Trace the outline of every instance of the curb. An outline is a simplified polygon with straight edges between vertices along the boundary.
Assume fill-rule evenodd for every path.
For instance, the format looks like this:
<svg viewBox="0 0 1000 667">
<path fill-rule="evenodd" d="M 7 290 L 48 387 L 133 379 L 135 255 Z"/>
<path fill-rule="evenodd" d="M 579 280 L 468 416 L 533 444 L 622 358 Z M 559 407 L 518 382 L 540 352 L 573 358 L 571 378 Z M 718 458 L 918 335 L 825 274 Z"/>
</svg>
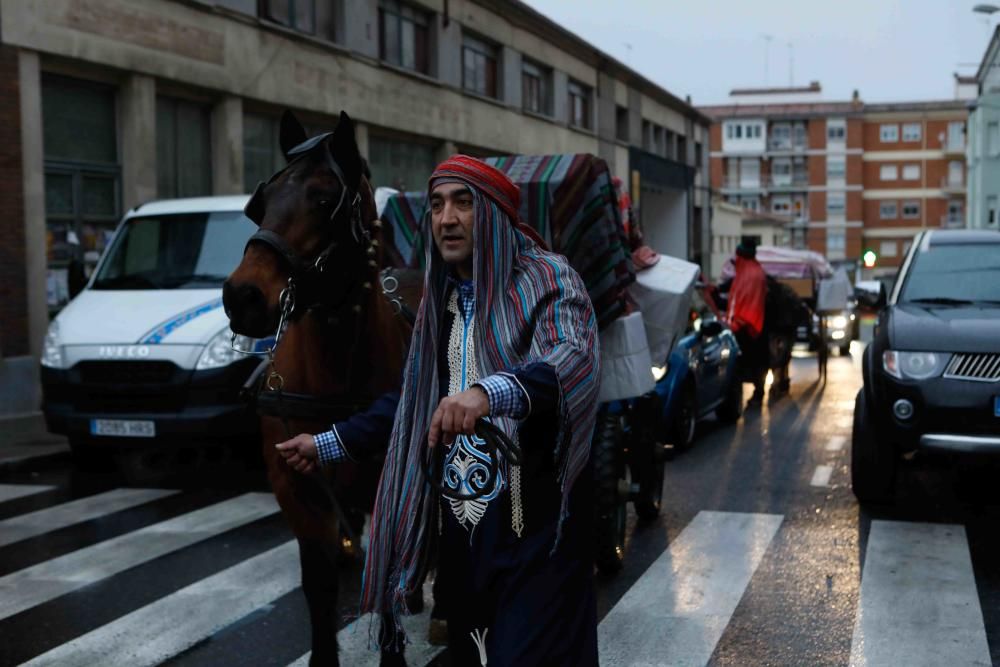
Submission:
<svg viewBox="0 0 1000 667">
<path fill-rule="evenodd" d="M 30 470 L 46 469 L 67 463 L 71 461 L 71 451 L 67 448 L 62 450 L 4 460 L 0 460 L 0 473 L 19 472 Z"/>
</svg>

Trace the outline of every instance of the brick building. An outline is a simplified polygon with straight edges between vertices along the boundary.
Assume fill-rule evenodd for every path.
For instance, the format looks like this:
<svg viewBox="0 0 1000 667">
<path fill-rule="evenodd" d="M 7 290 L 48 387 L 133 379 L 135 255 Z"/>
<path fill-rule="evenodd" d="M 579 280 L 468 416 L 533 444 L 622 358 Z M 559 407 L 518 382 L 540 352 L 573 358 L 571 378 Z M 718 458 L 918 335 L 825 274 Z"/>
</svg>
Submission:
<svg viewBox="0 0 1000 667">
<path fill-rule="evenodd" d="M 786 217 L 787 236 L 792 246 L 820 251 L 835 263 L 855 270 L 863 253 L 870 248 L 879 255 L 877 268 L 865 275 L 894 274 L 909 238 L 924 227 L 960 226 L 964 215 L 964 170 L 963 161 L 966 103 L 962 100 L 889 104 L 864 104 L 856 94 L 851 101 L 824 101 L 818 81 L 804 87 L 732 90 L 730 104 L 700 107 L 713 121 L 710 133 L 710 176 L 713 190 L 726 201 L 752 211 Z"/>
<path fill-rule="evenodd" d="M 475 155 L 592 153 L 604 158 L 631 192 L 644 228 L 659 251 L 696 259 L 708 255 L 708 118 L 684 101 L 517 0 L 0 0 L 0 232 L 0 415 L 37 410 L 37 362 L 49 320 L 67 300 L 67 267 L 73 258 L 93 267 L 122 213 L 137 204 L 157 198 L 248 192 L 283 163 L 276 136 L 280 110 L 292 107 L 311 132 L 331 128 L 342 108 L 354 118 L 360 147 L 369 160 L 376 184 L 421 190 L 435 163 L 458 150 Z"/>
</svg>

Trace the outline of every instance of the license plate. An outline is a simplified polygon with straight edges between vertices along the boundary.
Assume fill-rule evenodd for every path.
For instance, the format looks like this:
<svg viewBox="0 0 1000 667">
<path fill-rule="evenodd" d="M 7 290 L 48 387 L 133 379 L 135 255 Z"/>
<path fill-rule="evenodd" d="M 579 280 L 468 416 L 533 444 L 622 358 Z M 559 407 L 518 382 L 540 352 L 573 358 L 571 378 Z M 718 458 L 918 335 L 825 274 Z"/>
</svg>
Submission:
<svg viewBox="0 0 1000 667">
<path fill-rule="evenodd" d="M 155 437 L 155 422 L 150 420 L 127 420 L 93 419 L 91 423 L 91 435 L 118 437 L 135 437 L 150 438 Z"/>
</svg>

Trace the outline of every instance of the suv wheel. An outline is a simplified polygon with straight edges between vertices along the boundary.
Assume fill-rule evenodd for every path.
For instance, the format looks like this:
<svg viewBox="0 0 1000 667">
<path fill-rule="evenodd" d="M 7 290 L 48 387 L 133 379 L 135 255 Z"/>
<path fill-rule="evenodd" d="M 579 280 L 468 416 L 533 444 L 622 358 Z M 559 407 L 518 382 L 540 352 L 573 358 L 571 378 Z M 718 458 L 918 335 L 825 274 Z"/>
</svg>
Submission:
<svg viewBox="0 0 1000 667">
<path fill-rule="evenodd" d="M 853 426 L 851 457 L 851 475 L 853 491 L 858 500 L 863 503 L 884 503 L 892 500 L 895 483 L 897 460 L 892 445 L 888 443 L 879 443 L 876 438 L 863 388 L 856 396 Z"/>
</svg>

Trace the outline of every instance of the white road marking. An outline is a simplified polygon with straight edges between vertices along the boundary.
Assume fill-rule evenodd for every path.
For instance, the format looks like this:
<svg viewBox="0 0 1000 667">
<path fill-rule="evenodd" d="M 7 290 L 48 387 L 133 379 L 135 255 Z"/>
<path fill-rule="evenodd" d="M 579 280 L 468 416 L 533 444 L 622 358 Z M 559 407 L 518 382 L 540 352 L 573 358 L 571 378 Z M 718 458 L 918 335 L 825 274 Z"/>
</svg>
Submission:
<svg viewBox="0 0 1000 667">
<path fill-rule="evenodd" d="M 10 500 L 51 490 L 57 487 L 48 485 L 19 485 L 0 484 L 0 502 L 4 502 Z"/>
<path fill-rule="evenodd" d="M 7 617 L 154 559 L 277 512 L 279 507 L 270 493 L 248 493 L 99 543 L 12 573 L 0 578 L 0 620 Z"/>
<path fill-rule="evenodd" d="M 884 665 L 930 666 L 949 665 L 991 665 L 991 657 L 964 528 L 958 525 L 942 525 L 873 520 L 871 524 L 862 578 L 859 604 L 852 642 L 850 666 L 855 667 L 874 667 Z"/>
<path fill-rule="evenodd" d="M 833 467 L 828 465 L 819 465 L 815 470 L 812 478 L 810 484 L 815 487 L 828 487 L 831 476 L 833 471 Z"/>
<path fill-rule="evenodd" d="M 341 664 L 356 667 L 378 667 L 380 660 L 378 651 L 370 650 L 368 646 L 370 624 L 374 621 L 376 630 L 379 622 L 369 614 L 357 619 L 338 632 L 339 655 Z M 402 618 L 408 642 L 405 651 L 405 659 L 409 665 L 425 665 L 443 651 L 443 647 L 431 645 L 427 641 L 431 610 L 432 590 L 432 583 L 428 580 L 424 585 L 425 610 L 420 614 Z M 287 667 L 307 667 L 311 652 L 307 652 Z"/>
<path fill-rule="evenodd" d="M 598 626 L 599 663 L 604 667 L 646 665 L 705 665 L 710 658 L 749 582 L 783 520 L 781 515 L 702 511 L 632 586 Z"/>
<path fill-rule="evenodd" d="M 0 521 L 0 547 L 22 540 L 136 506 L 154 500 L 178 493 L 173 490 L 141 489 L 117 489 L 83 498 L 26 514 Z"/>
<path fill-rule="evenodd" d="M 842 450 L 847 442 L 847 437 L 842 435 L 831 436 L 825 447 L 825 450 L 835 452 Z"/>
<path fill-rule="evenodd" d="M 196 644 L 236 621 L 295 589 L 300 581 L 297 541 L 292 540 L 175 592 L 76 639 L 61 645 L 29 661 L 24 665 L 59 665 L 63 667 L 101 665 L 126 665 L 133 667 L 159 664 Z"/>
</svg>

